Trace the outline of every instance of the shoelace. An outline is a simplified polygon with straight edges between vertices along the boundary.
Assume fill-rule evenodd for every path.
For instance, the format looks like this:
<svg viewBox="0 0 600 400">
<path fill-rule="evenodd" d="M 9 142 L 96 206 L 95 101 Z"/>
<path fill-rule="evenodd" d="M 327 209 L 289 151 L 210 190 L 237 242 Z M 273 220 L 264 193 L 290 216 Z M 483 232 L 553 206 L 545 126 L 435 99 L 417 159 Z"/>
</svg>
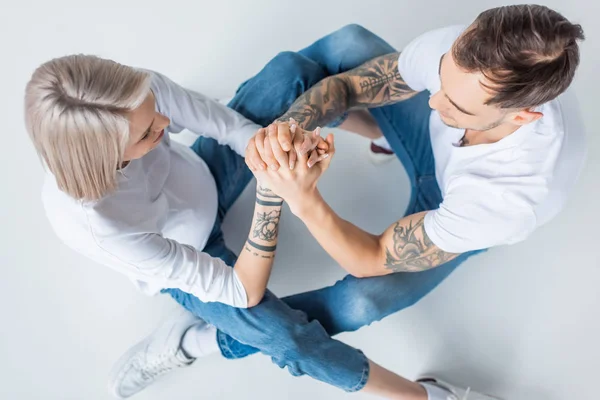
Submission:
<svg viewBox="0 0 600 400">
<path fill-rule="evenodd" d="M 451 394 L 453 395 L 447 397 L 448 400 L 468 400 L 469 395 L 471 391 L 471 388 L 469 387 L 466 388 L 464 395 L 459 399 L 455 394 Z M 446 390 L 448 390 L 447 388 Z"/>
<path fill-rule="evenodd" d="M 468 387 L 467 388 L 464 395 L 461 400 L 468 400 L 469 395 L 471 391 L 471 389 L 472 388 Z"/>
<path fill-rule="evenodd" d="M 160 355 L 154 360 L 141 369 L 141 376 L 145 381 L 153 379 L 163 374 L 172 370 L 173 368 L 181 366 L 181 362 L 179 362 L 173 354 L 164 353 Z"/>
</svg>

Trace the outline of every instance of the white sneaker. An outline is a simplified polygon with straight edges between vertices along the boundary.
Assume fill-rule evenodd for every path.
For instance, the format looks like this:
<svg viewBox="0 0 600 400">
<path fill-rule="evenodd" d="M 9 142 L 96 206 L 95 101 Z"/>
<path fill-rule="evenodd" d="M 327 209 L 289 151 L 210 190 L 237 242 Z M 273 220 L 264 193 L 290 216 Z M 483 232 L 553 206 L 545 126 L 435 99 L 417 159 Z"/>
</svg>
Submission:
<svg viewBox="0 0 600 400">
<path fill-rule="evenodd" d="M 185 332 L 191 327 L 203 321 L 186 310 L 182 309 L 166 320 L 150 335 L 142 341 L 128 350 L 116 363 L 109 376 L 109 390 L 116 398 L 125 399 L 139 392 L 151 384 L 163 375 L 174 369 L 191 365 L 196 359 L 187 357 L 181 349 L 181 341 Z"/>
<path fill-rule="evenodd" d="M 487 395 L 479 393 L 474 391 L 469 388 L 460 388 L 436 378 L 430 377 L 421 377 L 415 382 L 421 383 L 425 383 L 429 385 L 436 386 L 444 390 L 450 392 L 446 400 L 501 400 L 501 399 Z"/>
</svg>

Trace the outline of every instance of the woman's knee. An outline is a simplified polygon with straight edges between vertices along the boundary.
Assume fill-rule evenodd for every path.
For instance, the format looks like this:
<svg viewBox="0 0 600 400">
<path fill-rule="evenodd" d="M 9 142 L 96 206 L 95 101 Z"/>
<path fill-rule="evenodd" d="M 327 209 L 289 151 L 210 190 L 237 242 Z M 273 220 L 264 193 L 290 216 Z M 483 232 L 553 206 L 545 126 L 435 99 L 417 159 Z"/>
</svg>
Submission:
<svg viewBox="0 0 600 400">
<path fill-rule="evenodd" d="M 349 276 L 346 278 L 357 282 L 360 287 L 356 289 L 350 299 L 345 306 L 346 310 L 344 323 L 346 326 L 346 330 L 355 330 L 381 320 L 389 315 L 413 305 L 421 298 L 416 291 L 411 290 L 401 283 L 398 274 L 393 274 L 381 277 L 371 278 L 356 278 Z"/>
</svg>

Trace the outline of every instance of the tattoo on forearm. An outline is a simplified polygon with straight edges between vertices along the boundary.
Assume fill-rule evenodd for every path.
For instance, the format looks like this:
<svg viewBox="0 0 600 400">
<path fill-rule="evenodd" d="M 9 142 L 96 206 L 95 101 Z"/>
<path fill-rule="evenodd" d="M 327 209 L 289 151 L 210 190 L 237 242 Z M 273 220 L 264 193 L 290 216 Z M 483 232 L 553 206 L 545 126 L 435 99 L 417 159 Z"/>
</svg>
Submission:
<svg viewBox="0 0 600 400">
<path fill-rule="evenodd" d="M 278 228 L 281 212 L 281 210 L 275 210 L 268 212 L 256 212 L 255 224 L 252 231 L 253 238 L 258 238 L 264 241 L 271 242 L 277 239 L 278 232 Z"/>
<path fill-rule="evenodd" d="M 400 53 L 391 53 L 373 59 L 352 70 L 326 78 L 299 97 L 285 114 L 278 121 L 287 121 L 291 116 L 305 129 L 311 130 L 319 126 L 325 125 L 341 115 L 351 107 L 379 107 L 403 100 L 413 96 L 416 92 L 409 88 L 398 71 L 398 60 Z"/>
<path fill-rule="evenodd" d="M 276 249 L 276 245 L 272 246 L 266 246 L 256 243 L 250 239 L 247 239 L 247 243 L 253 247 L 264 252 L 269 252 L 267 253 L 274 252 Z M 259 254 L 255 254 L 253 255 L 257 255 Z"/>
<path fill-rule="evenodd" d="M 250 253 L 254 256 L 259 257 L 265 259 L 273 259 L 275 255 L 274 252 L 273 252 L 269 254 L 260 254 L 255 251 L 254 251 L 246 244 L 244 247 L 245 250 Z"/>
<path fill-rule="evenodd" d="M 427 270 L 442 264 L 456 257 L 456 254 L 444 252 L 434 245 L 426 233 L 424 227 L 424 215 L 415 222 L 411 220 L 408 224 L 397 222 L 394 228 L 393 238 L 394 248 L 386 248 L 386 260 L 385 267 L 395 272 L 415 272 Z"/>
<path fill-rule="evenodd" d="M 266 201 L 261 199 L 257 197 L 256 200 L 257 204 L 265 206 L 274 206 L 272 207 L 282 206 L 283 202 L 283 200 L 277 201 Z"/>
<path fill-rule="evenodd" d="M 257 187 L 257 193 L 264 197 L 269 198 L 275 198 L 280 199 L 280 197 L 276 195 L 276 194 L 269 189 L 259 184 Z"/>
<path fill-rule="evenodd" d="M 349 107 L 349 100 L 350 89 L 344 79 L 337 76 L 332 76 L 319 82 L 297 99 L 286 113 L 277 120 L 279 121 L 286 122 L 291 118 L 295 119 L 301 127 L 307 130 L 313 130 L 318 126 L 323 126 L 334 120 L 345 112 Z"/>
</svg>

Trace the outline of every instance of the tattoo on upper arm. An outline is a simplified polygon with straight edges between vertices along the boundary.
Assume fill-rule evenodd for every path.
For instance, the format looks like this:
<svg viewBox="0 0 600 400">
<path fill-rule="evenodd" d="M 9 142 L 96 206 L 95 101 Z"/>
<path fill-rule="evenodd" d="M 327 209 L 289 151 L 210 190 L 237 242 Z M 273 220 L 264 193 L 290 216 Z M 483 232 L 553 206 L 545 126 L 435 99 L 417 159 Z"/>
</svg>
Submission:
<svg viewBox="0 0 600 400">
<path fill-rule="evenodd" d="M 408 224 L 398 221 L 394 227 L 393 236 L 393 248 L 386 247 L 386 258 L 385 267 L 395 272 L 417 272 L 427 270 L 440 265 L 455 258 L 458 254 L 444 252 L 435 246 L 426 233 L 424 227 L 424 215 L 416 221 L 410 220 Z"/>
<path fill-rule="evenodd" d="M 386 105 L 406 99 L 416 94 L 406 83 L 402 78 L 398 70 L 398 63 L 399 53 L 391 53 L 373 59 L 353 69 L 340 74 L 325 78 L 299 97 L 285 114 L 277 120 L 286 121 L 291 117 L 298 121 L 303 128 L 310 130 L 331 122 L 348 110 L 353 107 L 377 107 Z"/>
</svg>

